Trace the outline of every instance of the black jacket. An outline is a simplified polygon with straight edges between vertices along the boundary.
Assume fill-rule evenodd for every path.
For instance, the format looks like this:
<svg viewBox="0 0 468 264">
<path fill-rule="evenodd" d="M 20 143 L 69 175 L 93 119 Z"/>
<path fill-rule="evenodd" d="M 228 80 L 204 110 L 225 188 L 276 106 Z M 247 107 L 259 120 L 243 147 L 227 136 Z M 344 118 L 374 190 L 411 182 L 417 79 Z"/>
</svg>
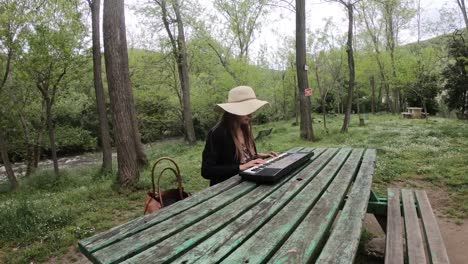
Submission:
<svg viewBox="0 0 468 264">
<path fill-rule="evenodd" d="M 210 130 L 207 136 L 205 147 L 203 151 L 201 173 L 203 177 L 210 180 L 210 186 L 214 185 L 228 179 L 233 176 L 239 173 L 240 160 L 235 155 L 236 151 L 234 142 L 230 131 L 221 123 Z"/>
</svg>

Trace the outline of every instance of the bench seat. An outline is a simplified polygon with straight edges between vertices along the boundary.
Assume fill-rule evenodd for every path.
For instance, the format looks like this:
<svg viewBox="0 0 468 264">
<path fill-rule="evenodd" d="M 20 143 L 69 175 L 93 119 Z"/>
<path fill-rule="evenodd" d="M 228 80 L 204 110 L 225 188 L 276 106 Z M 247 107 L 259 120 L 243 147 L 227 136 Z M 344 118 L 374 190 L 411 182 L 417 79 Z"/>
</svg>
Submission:
<svg viewBox="0 0 468 264">
<path fill-rule="evenodd" d="M 397 189 L 389 188 L 388 193 L 387 220 L 386 233 L 386 244 L 385 263 L 389 264 L 404 263 L 450 263 L 448 257 L 446 250 L 437 222 L 426 194 L 424 190 Z"/>
</svg>

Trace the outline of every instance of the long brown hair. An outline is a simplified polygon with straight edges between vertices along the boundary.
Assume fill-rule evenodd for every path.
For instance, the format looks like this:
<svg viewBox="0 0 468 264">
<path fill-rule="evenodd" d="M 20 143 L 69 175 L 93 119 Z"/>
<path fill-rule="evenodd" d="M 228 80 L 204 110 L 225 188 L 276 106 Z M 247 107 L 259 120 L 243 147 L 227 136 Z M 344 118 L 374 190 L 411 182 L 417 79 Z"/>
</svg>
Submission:
<svg viewBox="0 0 468 264">
<path fill-rule="evenodd" d="M 234 142 L 236 150 L 235 157 L 240 160 L 243 155 L 243 150 L 242 145 L 237 137 L 236 128 L 240 127 L 244 137 L 244 142 L 247 149 L 253 157 L 256 154 L 253 137 L 252 131 L 252 127 L 250 123 L 247 125 L 241 125 L 239 122 L 238 116 L 227 112 L 224 112 L 219 123 L 224 125 L 228 130 L 230 132 Z"/>
</svg>

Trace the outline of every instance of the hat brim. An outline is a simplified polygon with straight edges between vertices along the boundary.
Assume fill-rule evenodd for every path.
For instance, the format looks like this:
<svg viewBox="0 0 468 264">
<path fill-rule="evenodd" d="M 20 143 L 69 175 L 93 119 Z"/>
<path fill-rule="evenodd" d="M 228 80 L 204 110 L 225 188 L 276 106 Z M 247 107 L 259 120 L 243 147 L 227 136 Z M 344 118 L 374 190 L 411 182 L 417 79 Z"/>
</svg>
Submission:
<svg viewBox="0 0 468 264">
<path fill-rule="evenodd" d="M 240 102 L 228 103 L 217 104 L 216 108 L 215 109 L 219 111 L 225 111 L 235 115 L 243 116 L 248 115 L 253 113 L 263 106 L 267 104 L 269 102 L 256 99 L 252 99 L 244 101 Z"/>
</svg>

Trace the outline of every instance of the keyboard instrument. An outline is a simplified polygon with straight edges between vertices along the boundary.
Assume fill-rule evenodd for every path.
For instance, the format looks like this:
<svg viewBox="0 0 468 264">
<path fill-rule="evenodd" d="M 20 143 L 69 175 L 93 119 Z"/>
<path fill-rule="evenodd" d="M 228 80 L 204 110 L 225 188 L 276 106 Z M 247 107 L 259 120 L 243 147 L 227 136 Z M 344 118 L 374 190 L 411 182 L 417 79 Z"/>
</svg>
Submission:
<svg viewBox="0 0 468 264">
<path fill-rule="evenodd" d="M 310 160 L 314 153 L 311 149 L 304 149 L 297 152 L 285 152 L 280 154 L 276 157 L 266 160 L 266 163 L 261 165 L 255 166 L 241 172 L 239 174 L 243 179 L 257 182 L 262 183 L 269 183 L 274 182 L 280 179 L 300 166 L 306 162 Z"/>
</svg>

